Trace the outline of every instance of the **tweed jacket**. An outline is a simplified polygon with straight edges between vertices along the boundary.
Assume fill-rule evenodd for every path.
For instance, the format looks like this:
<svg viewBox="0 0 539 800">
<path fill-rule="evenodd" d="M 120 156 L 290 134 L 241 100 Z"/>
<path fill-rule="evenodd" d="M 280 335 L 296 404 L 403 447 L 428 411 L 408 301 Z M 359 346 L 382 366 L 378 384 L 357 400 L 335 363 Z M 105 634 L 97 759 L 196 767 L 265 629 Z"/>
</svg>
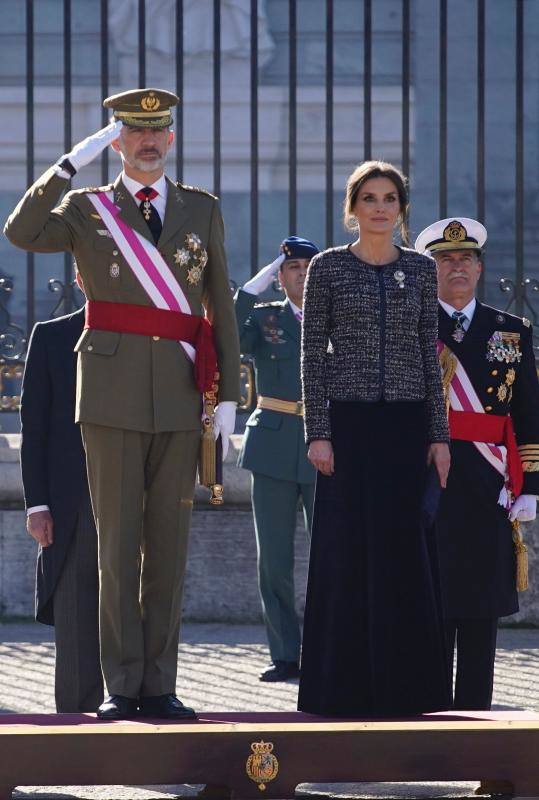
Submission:
<svg viewBox="0 0 539 800">
<path fill-rule="evenodd" d="M 302 345 L 302 379 L 305 408 L 306 440 L 332 439 L 328 406 L 330 400 L 349 401 L 426 401 L 429 442 L 449 442 L 449 437 L 440 370 L 436 350 L 438 312 L 436 267 L 433 259 L 402 247 L 397 261 L 381 266 L 370 265 L 357 258 L 346 245 L 326 250 L 312 259 L 305 285 Z"/>
<path fill-rule="evenodd" d="M 200 395 L 195 384 L 192 365 L 177 342 L 164 338 L 86 329 L 75 348 L 78 354 L 76 421 L 151 433 L 179 430 L 197 430 L 200 425 Z M 119 177 L 113 184 L 104 187 L 70 191 L 59 204 L 68 182 L 49 169 L 29 189 L 6 223 L 5 234 L 12 243 L 24 249 L 36 252 L 66 251 L 73 254 L 84 283 L 87 299 L 147 306 L 151 301 L 133 274 L 88 197 L 88 192 L 107 191 L 119 210 L 120 218 L 153 244 L 151 233 L 137 205 Z M 206 314 L 213 326 L 220 378 L 219 400 L 239 400 L 239 343 L 225 256 L 223 223 L 216 198 L 206 192 L 174 183 L 167 178 L 167 200 L 162 232 L 157 247 L 183 290 L 194 315 Z M 178 256 L 190 233 L 197 233 L 207 253 L 207 262 L 200 277 L 194 279 Z"/>
</svg>

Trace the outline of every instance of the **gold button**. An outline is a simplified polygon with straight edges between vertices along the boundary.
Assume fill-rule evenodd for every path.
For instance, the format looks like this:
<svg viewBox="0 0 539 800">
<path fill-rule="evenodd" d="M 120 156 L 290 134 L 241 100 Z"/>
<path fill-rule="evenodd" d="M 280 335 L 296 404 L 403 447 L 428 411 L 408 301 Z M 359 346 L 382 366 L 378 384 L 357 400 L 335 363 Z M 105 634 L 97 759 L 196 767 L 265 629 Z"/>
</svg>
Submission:
<svg viewBox="0 0 539 800">
<path fill-rule="evenodd" d="M 44 194 L 44 192 L 43 188 L 39 187 L 37 191 L 38 195 L 40 195 L 40 196 Z"/>
<path fill-rule="evenodd" d="M 496 370 L 496 369 L 491 372 L 492 377 L 493 376 L 497 376 L 498 374 L 498 370 Z"/>
<path fill-rule="evenodd" d="M 159 341 L 160 339 L 160 337 L 158 336 L 154 336 L 152 337 L 154 341 Z"/>
<path fill-rule="evenodd" d="M 88 351 L 92 351 L 93 350 L 93 346 L 92 345 L 88 345 L 87 349 Z"/>
<path fill-rule="evenodd" d="M 489 393 L 489 394 L 493 392 L 494 391 L 493 387 L 488 387 L 487 389 L 487 393 Z"/>
<path fill-rule="evenodd" d="M 485 406 L 485 411 L 487 412 L 492 411 L 492 406 Z"/>
</svg>

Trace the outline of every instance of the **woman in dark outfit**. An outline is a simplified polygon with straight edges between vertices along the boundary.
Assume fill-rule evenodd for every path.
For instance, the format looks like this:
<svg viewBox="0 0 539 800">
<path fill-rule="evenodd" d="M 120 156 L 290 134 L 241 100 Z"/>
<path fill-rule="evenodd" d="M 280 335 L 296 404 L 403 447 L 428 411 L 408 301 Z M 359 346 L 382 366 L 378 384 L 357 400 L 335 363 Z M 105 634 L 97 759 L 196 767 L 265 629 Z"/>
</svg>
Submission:
<svg viewBox="0 0 539 800">
<path fill-rule="evenodd" d="M 403 241 L 407 240 L 404 221 L 408 204 L 404 178 L 395 167 L 383 162 L 365 162 L 348 178 L 345 203 L 345 221 L 361 231 L 354 244 L 325 250 L 311 260 L 304 296 L 302 364 L 306 435 L 310 460 L 318 470 L 307 596 L 298 709 L 327 716 L 392 717 L 450 708 L 450 695 L 439 613 L 437 578 L 426 527 L 420 523 L 428 463 L 434 466 L 444 487 L 449 467 L 448 429 L 436 348 L 437 328 L 437 284 L 434 260 L 392 243 L 393 229 L 400 220 Z"/>
</svg>

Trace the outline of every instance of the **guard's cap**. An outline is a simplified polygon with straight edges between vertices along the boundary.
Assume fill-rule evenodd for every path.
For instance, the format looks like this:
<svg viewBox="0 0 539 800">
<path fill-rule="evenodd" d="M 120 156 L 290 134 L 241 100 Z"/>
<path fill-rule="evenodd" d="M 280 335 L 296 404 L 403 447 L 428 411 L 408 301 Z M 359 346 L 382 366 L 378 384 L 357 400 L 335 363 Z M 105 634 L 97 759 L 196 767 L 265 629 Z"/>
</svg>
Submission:
<svg viewBox="0 0 539 800">
<path fill-rule="evenodd" d="M 179 99 L 177 95 L 166 90 L 153 88 L 136 89 L 116 94 L 106 98 L 103 102 L 103 107 L 113 109 L 114 119 L 132 127 L 151 127 L 156 128 L 167 127 L 172 124 L 171 108 L 179 103 Z"/>
<path fill-rule="evenodd" d="M 312 242 L 304 238 L 295 236 L 289 236 L 280 244 L 280 252 L 285 255 L 285 260 L 302 259 L 310 259 L 318 253 L 320 252 L 317 246 Z"/>
<path fill-rule="evenodd" d="M 428 252 L 432 254 L 438 252 L 471 249 L 480 253 L 487 239 L 487 230 L 480 222 L 470 218 L 456 217 L 443 219 L 432 224 L 426 228 L 420 233 L 415 242 L 415 249 L 421 253 Z"/>
</svg>

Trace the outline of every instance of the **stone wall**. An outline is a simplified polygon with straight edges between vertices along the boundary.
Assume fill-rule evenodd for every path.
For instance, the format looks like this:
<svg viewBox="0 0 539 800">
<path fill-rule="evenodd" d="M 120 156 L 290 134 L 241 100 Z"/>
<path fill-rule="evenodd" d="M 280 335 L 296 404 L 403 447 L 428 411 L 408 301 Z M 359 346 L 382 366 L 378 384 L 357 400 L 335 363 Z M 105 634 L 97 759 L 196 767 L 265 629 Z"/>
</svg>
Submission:
<svg viewBox="0 0 539 800">
<path fill-rule="evenodd" d="M 193 621 L 225 621 L 247 623 L 261 620 L 256 577 L 256 551 L 249 494 L 250 490 L 249 473 L 236 467 L 235 462 L 241 436 L 234 436 L 225 469 L 226 504 L 220 508 L 209 507 L 205 490 L 197 489 L 190 543 L 184 602 L 184 618 Z M 33 612 L 34 580 L 36 548 L 30 536 L 26 533 L 19 465 L 19 436 L 15 434 L 0 435 L 0 616 L 31 616 Z M 539 625 L 539 522 L 524 526 L 524 535 L 530 551 L 530 589 L 520 595 L 521 611 L 506 622 Z M 307 537 L 299 514 L 296 540 L 296 595 L 298 611 L 302 612 L 306 581 L 308 555 Z"/>
</svg>

